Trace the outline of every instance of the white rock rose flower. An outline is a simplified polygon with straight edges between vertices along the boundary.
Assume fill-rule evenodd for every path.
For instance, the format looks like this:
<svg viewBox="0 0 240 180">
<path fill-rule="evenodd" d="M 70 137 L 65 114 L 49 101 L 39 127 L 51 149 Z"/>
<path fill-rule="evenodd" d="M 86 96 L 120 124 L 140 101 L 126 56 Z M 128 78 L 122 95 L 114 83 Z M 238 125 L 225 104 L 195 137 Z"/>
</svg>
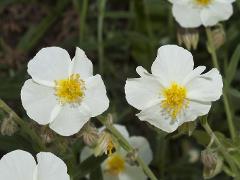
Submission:
<svg viewBox="0 0 240 180">
<path fill-rule="evenodd" d="M 106 180 L 147 180 L 147 176 L 146 176 L 141 168 L 135 165 L 131 165 L 127 162 L 126 158 L 127 152 L 119 146 L 117 150 L 112 154 L 108 156 L 101 166 L 103 174 L 103 179 Z M 115 124 L 114 127 L 120 132 L 137 151 L 137 153 L 143 160 L 146 164 L 150 164 L 150 161 L 151 163 L 153 157 L 151 149 L 149 144 L 145 137 L 137 136 L 132 136 L 130 137 L 128 132 L 125 126 Z M 81 155 L 81 161 L 83 161 L 89 157 L 94 153 L 92 149 L 85 147 L 82 152 Z M 100 131 L 104 130 L 101 127 Z"/>
<path fill-rule="evenodd" d="M 37 154 L 37 164 L 34 158 L 30 153 L 20 150 L 16 150 L 4 155 L 0 161 L 0 179 L 3 180 L 70 180 L 70 178 L 67 172 L 67 168 L 64 162 L 59 158 L 53 154 L 51 153 L 46 152 L 42 152 Z"/>
<path fill-rule="evenodd" d="M 233 13 L 233 8 L 232 3 L 236 0 L 168 0 L 173 4 L 172 11 L 173 15 L 178 23 L 183 27 L 188 28 L 195 28 L 204 25 L 205 27 L 209 26 L 213 26 L 217 24 L 218 22 L 228 20 L 231 16 Z"/>
<path fill-rule="evenodd" d="M 49 124 L 50 128 L 59 134 L 65 136 L 69 136 L 77 133 L 88 120 L 92 117 L 98 116 L 108 108 L 109 102 L 106 92 L 106 88 L 100 75 L 93 76 L 93 67 L 92 62 L 88 59 L 83 50 L 76 48 L 75 58 L 71 59 L 67 51 L 58 47 L 48 47 L 40 50 L 32 60 L 28 64 L 28 72 L 32 78 L 26 81 L 22 88 L 21 93 L 22 104 L 30 118 L 42 125 L 46 125 Z"/>
<path fill-rule="evenodd" d="M 179 126 L 185 122 L 194 121 L 199 116 L 207 114 L 211 107 L 211 102 L 219 99 L 222 94 L 222 89 L 223 85 L 222 78 L 217 69 L 215 68 L 204 74 L 200 74 L 207 68 L 204 66 L 200 66 L 194 69 L 193 55 L 190 52 L 176 45 L 166 45 L 159 48 L 156 60 L 153 63 L 151 68 L 152 74 L 150 74 L 142 67 L 137 67 L 137 73 L 142 77 L 138 78 L 128 79 L 125 86 L 126 99 L 129 104 L 141 111 L 137 116 L 140 120 L 148 122 L 156 127 L 168 132 L 174 132 Z"/>
</svg>

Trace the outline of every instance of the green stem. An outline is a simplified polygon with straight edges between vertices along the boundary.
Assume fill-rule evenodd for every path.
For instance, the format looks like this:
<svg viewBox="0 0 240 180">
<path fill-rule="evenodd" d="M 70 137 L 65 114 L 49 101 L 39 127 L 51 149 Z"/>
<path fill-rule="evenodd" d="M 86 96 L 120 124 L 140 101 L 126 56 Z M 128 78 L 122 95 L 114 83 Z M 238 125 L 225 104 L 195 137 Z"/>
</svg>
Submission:
<svg viewBox="0 0 240 180">
<path fill-rule="evenodd" d="M 207 121 L 207 119 L 208 118 L 204 117 L 205 118 L 200 121 L 202 126 L 209 135 L 213 139 L 215 143 L 219 148 L 220 151 L 231 168 L 237 178 L 239 178 L 240 176 L 240 174 L 236 166 L 233 162 L 234 162 L 231 156 L 229 155 L 227 150 L 222 144 L 215 134 L 212 130 Z"/>
<path fill-rule="evenodd" d="M 99 117 L 98 116 L 98 120 L 115 136 L 121 145 L 125 150 L 129 152 L 133 152 L 134 150 L 134 149 L 130 144 L 118 130 L 111 124 L 107 122 L 105 118 Z M 138 156 L 136 159 L 136 160 L 143 170 L 148 177 L 152 180 L 157 180 L 156 176 L 153 173 L 150 169 L 140 157 Z"/>
<path fill-rule="evenodd" d="M 83 0 L 83 4 L 80 18 L 80 24 L 79 22 L 80 27 L 78 28 L 80 28 L 79 37 L 80 43 L 82 43 L 84 35 L 85 28 L 86 22 L 86 18 L 88 6 L 88 0 Z"/>
<path fill-rule="evenodd" d="M 21 128 L 31 139 L 32 137 L 33 142 L 35 142 L 39 147 L 38 151 L 41 151 L 47 148 L 45 146 L 41 141 L 41 140 L 33 130 L 29 128 L 28 124 L 17 115 L 1 98 L 0 100 L 0 109 L 1 109 L 7 113 L 12 115 L 12 117 L 14 120 Z"/>
<path fill-rule="evenodd" d="M 106 3 L 107 0 L 99 0 L 99 8 L 98 25 L 98 47 L 99 63 L 99 68 L 100 74 L 103 74 L 104 55 L 103 37 L 103 25 L 105 13 L 105 9 Z"/>
<path fill-rule="evenodd" d="M 224 105 L 226 113 L 228 125 L 232 140 L 235 140 L 236 138 L 236 132 L 233 121 L 232 113 L 230 107 L 229 100 L 227 96 L 226 91 L 227 90 L 223 89 L 223 97 Z M 206 28 L 206 32 L 208 40 L 208 50 L 211 55 L 214 67 L 220 70 L 220 68 L 218 62 L 216 51 L 216 48 L 215 48 L 212 36 L 212 32 L 210 28 Z"/>
</svg>

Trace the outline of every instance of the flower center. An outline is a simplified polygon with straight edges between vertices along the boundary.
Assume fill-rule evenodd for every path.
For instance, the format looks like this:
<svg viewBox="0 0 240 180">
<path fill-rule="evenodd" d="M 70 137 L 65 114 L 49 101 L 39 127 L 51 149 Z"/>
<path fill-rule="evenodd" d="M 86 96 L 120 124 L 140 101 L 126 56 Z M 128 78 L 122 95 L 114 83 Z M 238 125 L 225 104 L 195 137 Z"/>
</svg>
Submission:
<svg viewBox="0 0 240 180">
<path fill-rule="evenodd" d="M 125 162 L 122 156 L 118 154 L 114 154 L 110 156 L 107 159 L 107 165 L 106 163 L 107 168 L 106 170 L 112 175 L 117 175 L 122 172 L 124 171 L 125 167 Z"/>
<path fill-rule="evenodd" d="M 213 0 L 195 0 L 198 5 L 205 6 L 209 5 L 212 1 Z"/>
<path fill-rule="evenodd" d="M 55 81 L 56 86 L 55 87 L 55 93 L 59 100 L 61 104 L 70 103 L 74 104 L 80 102 L 84 95 L 84 91 L 85 89 L 84 85 L 84 81 L 80 79 L 80 75 L 78 74 L 72 74 L 69 78 Z"/>
<path fill-rule="evenodd" d="M 171 116 L 175 120 L 178 114 L 183 108 L 187 108 L 188 106 L 188 101 L 186 98 L 187 91 L 185 87 L 177 84 L 178 83 L 172 83 L 169 87 L 164 89 L 163 91 L 163 95 L 165 99 L 162 102 L 162 107 L 167 110 L 167 111 Z"/>
</svg>

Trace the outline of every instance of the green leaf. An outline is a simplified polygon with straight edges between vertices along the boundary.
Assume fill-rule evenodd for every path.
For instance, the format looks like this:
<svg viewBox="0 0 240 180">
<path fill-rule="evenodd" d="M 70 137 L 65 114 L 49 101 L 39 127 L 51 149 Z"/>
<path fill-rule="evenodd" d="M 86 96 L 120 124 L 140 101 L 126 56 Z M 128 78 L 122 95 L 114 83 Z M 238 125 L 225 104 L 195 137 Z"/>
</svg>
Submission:
<svg viewBox="0 0 240 180">
<path fill-rule="evenodd" d="M 104 161 L 106 157 L 105 155 L 98 157 L 96 157 L 92 155 L 93 156 L 91 156 L 85 160 L 78 166 L 76 167 L 75 174 L 72 176 L 75 178 L 80 178 L 85 177 L 85 176 L 93 171 L 95 171 L 98 167 L 99 169 L 100 164 Z"/>
<path fill-rule="evenodd" d="M 95 169 L 95 170 L 91 172 L 90 176 L 90 180 L 103 180 L 102 171 L 100 165 L 99 167 Z"/>
<path fill-rule="evenodd" d="M 236 73 L 237 68 L 240 58 L 240 43 L 235 50 L 234 53 L 231 58 L 229 65 L 227 69 L 226 76 L 226 82 L 228 86 L 230 85 L 233 80 Z"/>
</svg>

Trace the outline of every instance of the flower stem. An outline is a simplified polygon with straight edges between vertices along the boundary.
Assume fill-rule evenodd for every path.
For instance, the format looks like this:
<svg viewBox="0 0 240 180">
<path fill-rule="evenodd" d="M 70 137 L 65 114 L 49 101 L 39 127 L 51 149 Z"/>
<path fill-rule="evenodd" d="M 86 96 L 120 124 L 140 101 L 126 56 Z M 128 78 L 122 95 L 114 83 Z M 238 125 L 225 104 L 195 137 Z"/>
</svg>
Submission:
<svg viewBox="0 0 240 180">
<path fill-rule="evenodd" d="M 98 47 L 99 63 L 99 68 L 100 74 L 103 74 L 104 55 L 104 51 L 103 38 L 103 25 L 105 13 L 105 9 L 106 3 L 107 0 L 100 0 L 99 3 L 99 7 L 98 24 L 97 34 L 98 40 Z"/>
<path fill-rule="evenodd" d="M 230 106 L 228 97 L 224 88 L 223 91 L 223 97 L 224 105 L 226 113 L 228 125 L 232 140 L 235 140 L 236 138 L 236 132 L 233 121 L 232 113 L 230 109 Z M 216 49 L 213 42 L 212 32 L 210 28 L 206 28 L 206 32 L 208 40 L 208 50 L 211 55 L 214 67 L 220 70 L 220 68 L 218 62 L 216 51 Z"/>
<path fill-rule="evenodd" d="M 12 115 L 13 120 L 18 124 L 21 128 L 33 141 L 34 142 L 38 145 L 38 149 L 35 151 L 41 151 L 47 148 L 45 146 L 41 141 L 41 140 L 33 130 L 29 128 L 28 124 L 17 115 L 2 99 L 0 99 L 0 109 L 1 109 L 7 113 Z"/>
<path fill-rule="evenodd" d="M 98 120 L 115 136 L 121 145 L 125 150 L 129 152 L 133 152 L 134 150 L 134 149 L 130 144 L 124 137 L 112 124 L 108 123 L 106 119 L 102 117 L 98 117 Z M 148 177 L 152 180 L 157 180 L 156 176 L 155 176 L 151 170 L 139 156 L 137 156 L 136 160 L 143 170 Z"/>
<path fill-rule="evenodd" d="M 222 144 L 218 138 L 212 130 L 207 121 L 207 117 L 206 116 L 202 118 L 201 121 L 200 120 L 202 126 L 211 138 L 213 138 L 214 143 L 218 146 L 220 151 L 231 168 L 237 178 L 237 180 L 240 176 L 240 174 L 236 166 L 233 162 L 234 162 L 232 158 L 228 153 L 227 149 Z"/>
</svg>

